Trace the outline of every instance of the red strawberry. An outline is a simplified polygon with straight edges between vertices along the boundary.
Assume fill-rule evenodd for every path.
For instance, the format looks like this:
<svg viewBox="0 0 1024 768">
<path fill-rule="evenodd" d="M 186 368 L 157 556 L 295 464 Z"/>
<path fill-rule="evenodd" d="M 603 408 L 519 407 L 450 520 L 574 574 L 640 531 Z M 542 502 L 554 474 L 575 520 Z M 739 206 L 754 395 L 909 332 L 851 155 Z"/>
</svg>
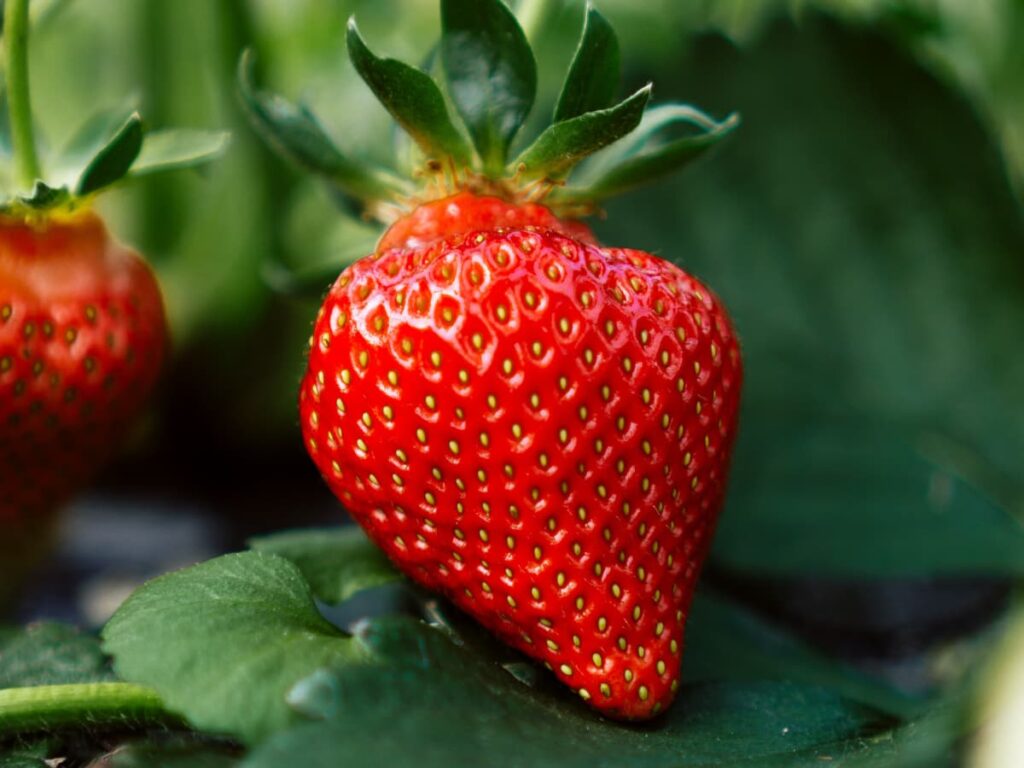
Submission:
<svg viewBox="0 0 1024 768">
<path fill-rule="evenodd" d="M 18 219 L 0 219 L 0 469 L 0 520 L 46 515 L 86 482 L 104 462 L 152 389 L 164 356 L 166 332 L 161 297 L 151 270 L 135 253 L 114 241 L 98 217 L 87 212 L 68 219 L 52 219 L 34 226 Z"/>
<path fill-rule="evenodd" d="M 448 113 L 441 92 L 424 72 L 372 55 L 350 23 L 348 47 L 354 66 L 423 151 L 425 189 L 399 199 L 406 212 L 383 235 L 374 254 L 346 269 L 331 288 L 316 321 L 299 403 L 305 444 L 328 484 L 372 538 L 410 578 L 445 595 L 510 644 L 547 664 L 557 676 L 604 714 L 627 719 L 649 718 L 671 703 L 678 685 L 685 618 L 722 501 L 739 400 L 741 367 L 737 342 L 724 308 L 709 290 L 678 268 L 645 252 L 600 246 L 587 226 L 570 219 L 603 197 L 677 166 L 727 133 L 736 121 L 718 124 L 691 108 L 668 105 L 644 124 L 639 123 L 650 89 L 609 107 L 614 84 L 593 79 L 614 71 L 618 56 L 611 30 L 592 8 L 552 124 L 514 160 L 506 164 L 508 145 L 528 111 L 536 79 L 531 54 L 511 12 L 498 0 L 442 0 L 442 57 L 450 95 L 475 146 L 470 147 Z M 324 174 L 369 213 L 384 217 L 395 208 L 388 191 L 408 195 L 407 185 L 341 154 L 305 112 L 252 89 L 243 66 L 243 90 L 256 125 L 288 156 Z M 577 162 L 638 127 L 579 183 L 564 181 Z M 698 133 L 668 141 L 656 134 L 681 121 Z"/>
<path fill-rule="evenodd" d="M 45 539 L 55 508 L 88 480 L 110 454 L 154 385 L 165 350 L 166 332 L 161 297 L 152 273 L 135 253 L 112 240 L 100 219 L 90 211 L 91 200 L 103 189 L 132 175 L 197 165 L 216 157 L 227 143 L 225 134 L 165 131 L 149 152 L 140 155 L 146 136 L 138 113 L 92 115 L 67 144 L 70 149 L 54 160 L 70 183 L 46 183 L 36 146 L 28 74 L 29 0 L 6 0 L 3 19 L 7 97 L 5 119 L 9 122 L 13 164 L 0 199 L 0 602 L 46 546 Z"/>
<path fill-rule="evenodd" d="M 482 211 L 502 206 L 500 201 L 463 194 L 422 207 L 387 234 L 418 245 L 385 249 L 345 270 L 328 295 L 316 323 L 307 373 L 301 389 L 301 421 L 308 449 L 333 491 L 390 557 L 415 580 L 442 592 L 512 645 L 550 665 L 557 675 L 605 713 L 628 718 L 648 717 L 670 702 L 677 685 L 685 615 L 722 501 L 729 451 L 735 431 L 740 382 L 740 354 L 727 315 L 710 291 L 675 266 L 639 250 L 609 249 L 568 235 L 553 214 L 544 230 L 525 223 L 537 216 L 507 206 L 502 227 L 473 231 Z M 421 238 L 418 233 L 434 231 L 434 215 L 444 219 L 444 238 Z"/>
</svg>

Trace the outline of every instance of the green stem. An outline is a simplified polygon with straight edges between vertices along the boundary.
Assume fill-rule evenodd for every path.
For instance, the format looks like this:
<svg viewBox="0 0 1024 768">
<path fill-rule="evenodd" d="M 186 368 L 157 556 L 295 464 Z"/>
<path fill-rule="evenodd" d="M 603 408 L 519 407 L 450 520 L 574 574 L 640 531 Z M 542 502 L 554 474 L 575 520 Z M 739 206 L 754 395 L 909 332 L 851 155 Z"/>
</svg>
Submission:
<svg viewBox="0 0 1024 768">
<path fill-rule="evenodd" d="M 4 27 L 7 98 L 17 184 L 26 190 L 31 188 L 40 175 L 39 163 L 36 148 L 32 121 L 28 69 L 29 0 L 7 0 L 4 4 Z"/>
<path fill-rule="evenodd" d="M 106 724 L 144 723 L 178 721 L 177 717 L 167 711 L 155 692 L 141 686 L 124 683 L 96 683 L 13 688 L 0 690 L 0 737 L 26 732 L 49 730 L 62 727 L 88 724 L 92 728 Z"/>
</svg>

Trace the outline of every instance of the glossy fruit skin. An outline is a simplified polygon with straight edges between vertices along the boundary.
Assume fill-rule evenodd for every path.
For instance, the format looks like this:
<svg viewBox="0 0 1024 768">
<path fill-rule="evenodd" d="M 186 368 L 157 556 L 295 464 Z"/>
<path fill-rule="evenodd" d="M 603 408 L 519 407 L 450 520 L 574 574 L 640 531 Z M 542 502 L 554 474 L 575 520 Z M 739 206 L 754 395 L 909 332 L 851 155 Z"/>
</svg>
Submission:
<svg viewBox="0 0 1024 768">
<path fill-rule="evenodd" d="M 0 217 L 0 525 L 36 526 L 93 477 L 115 448 L 152 390 L 166 352 L 166 327 L 161 296 L 153 273 L 136 253 L 113 240 L 99 217 L 89 211 L 35 223 Z"/>
<path fill-rule="evenodd" d="M 640 251 L 600 247 L 576 225 L 540 229 L 509 216 L 502 228 L 475 230 L 474 198 L 462 196 L 431 205 L 468 207 L 465 226 L 449 221 L 447 236 L 431 241 L 418 235 L 431 229 L 400 222 L 404 239 L 346 269 L 329 292 L 314 327 L 307 372 L 300 390 L 301 425 L 308 450 L 329 486 L 376 543 L 413 579 L 444 594 L 511 645 L 538 659 L 603 714 L 622 719 L 650 718 L 670 704 L 677 688 L 686 614 L 724 496 L 729 455 L 735 434 L 741 379 L 740 351 L 727 314 L 715 295 L 675 266 Z"/>
</svg>

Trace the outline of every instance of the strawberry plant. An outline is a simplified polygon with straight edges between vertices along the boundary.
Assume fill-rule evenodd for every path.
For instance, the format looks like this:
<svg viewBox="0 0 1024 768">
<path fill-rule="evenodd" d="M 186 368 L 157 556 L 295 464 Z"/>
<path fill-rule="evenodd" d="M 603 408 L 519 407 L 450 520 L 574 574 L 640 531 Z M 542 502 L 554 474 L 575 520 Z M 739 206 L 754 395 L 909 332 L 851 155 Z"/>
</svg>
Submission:
<svg viewBox="0 0 1024 768">
<path fill-rule="evenodd" d="M 154 385 L 165 355 L 166 331 L 160 292 L 152 273 L 140 256 L 111 237 L 92 203 L 99 193 L 130 178 L 206 162 L 222 150 L 224 135 L 189 131 L 147 131 L 136 111 L 101 112 L 89 118 L 61 151 L 41 160 L 37 150 L 29 94 L 28 58 L 28 1 L 6 2 L 4 12 L 7 123 L 3 143 L 12 149 L 11 167 L 3 179 L 3 199 L 0 203 L 0 481 L 0 562 L 0 599 L 45 547 L 56 509 L 93 477 L 120 442 Z"/>
<path fill-rule="evenodd" d="M 338 264 L 372 252 L 330 288 L 313 334 L 301 405 L 303 438 L 333 490 L 366 526 L 289 532 L 254 539 L 246 550 L 159 577 L 134 592 L 96 638 L 53 624 L 0 632 L 0 765 L 41 766 L 44 760 L 119 766 L 441 765 L 552 766 L 894 766 L 1013 765 L 988 736 L 999 717 L 1010 740 L 1016 731 L 1012 708 L 1019 671 L 1012 645 L 985 665 L 1005 607 L 996 603 L 948 636 L 920 626 L 918 610 L 951 611 L 966 587 L 1008 585 L 1024 564 L 1019 485 L 1012 474 L 1021 446 L 1019 368 L 1005 351 L 1021 318 L 1015 257 L 1022 247 L 1020 212 L 985 127 L 960 98 L 879 31 L 810 14 L 798 24 L 778 23 L 740 50 L 712 35 L 665 68 L 680 75 L 658 94 L 698 99 L 719 114 L 741 108 L 745 131 L 682 179 L 606 203 L 608 215 L 588 229 L 572 219 L 617 164 L 665 148 L 689 125 L 674 118 L 639 147 L 628 136 L 582 161 L 568 178 L 530 188 L 544 199 L 522 198 L 500 163 L 490 127 L 479 152 L 458 126 L 458 101 L 442 87 L 439 110 L 455 128 L 443 151 L 468 153 L 460 170 L 430 165 L 412 186 L 398 171 L 430 156 L 399 136 L 394 166 L 371 166 L 361 153 L 338 151 L 306 110 L 259 91 L 243 68 L 243 91 L 261 131 L 320 176 L 343 209 L 400 216 L 378 248 L 339 254 Z M 581 421 L 576 407 L 550 408 L 558 375 L 537 395 L 552 422 L 549 430 L 533 415 L 532 388 L 513 389 L 499 354 L 495 376 L 476 361 L 488 341 L 523 343 L 521 361 L 534 367 L 533 340 L 551 362 L 566 351 L 556 316 L 539 326 L 514 279 L 534 280 L 548 299 L 576 297 L 524 265 L 530 255 L 549 256 L 566 280 L 597 280 L 589 268 L 575 272 L 562 247 L 613 272 L 615 254 L 597 243 L 624 242 L 679 260 L 722 294 L 743 342 L 744 403 L 727 501 L 705 575 L 686 604 L 685 646 L 674 704 L 640 711 L 639 687 L 614 689 L 602 709 L 597 664 L 577 667 L 573 648 L 601 640 L 584 630 L 551 636 L 562 656 L 548 657 L 504 634 L 494 615 L 518 622 L 534 594 L 513 590 L 533 569 L 554 575 L 541 608 L 572 623 L 578 605 L 558 592 L 558 571 L 588 600 L 601 598 L 590 573 L 573 573 L 574 541 L 583 557 L 609 545 L 595 516 L 616 482 L 615 461 L 571 490 L 573 503 L 550 503 L 551 515 L 594 536 L 567 536 L 550 561 L 515 558 L 529 518 L 501 518 L 497 511 L 530 503 L 530 484 L 561 494 L 558 481 L 545 486 L 537 450 L 550 444 L 547 466 L 579 475 L 578 433 L 605 418 L 600 382 Z M 876 657 L 857 667 L 826 654 L 816 625 L 844 636 L 897 617 L 929 645 L 899 663 Z M 435 296 L 458 296 L 410 329 L 397 285 L 430 258 L 422 283 Z M 473 564 L 475 601 L 417 573 L 417 565 L 455 573 L 458 559 L 439 555 L 428 520 L 448 535 L 445 548 Z M 348 30 L 350 51 L 373 85 L 407 70 L 372 53 L 355 28 Z M 620 413 L 643 424 L 644 391 L 616 378 L 615 396 L 634 395 L 604 422 L 612 435 Z M 524 499 L 499 484 L 480 494 L 476 469 L 505 471 L 529 477 Z M 581 300 L 559 306 L 594 333 L 594 368 L 604 364 L 603 324 L 585 325 L 589 307 Z M 275 272 L 275 281 L 324 289 L 334 274 Z M 374 345 L 376 317 L 411 340 L 413 364 L 398 332 L 393 345 Z M 579 393 L 588 385 L 585 346 L 567 352 Z M 515 424 L 530 444 L 519 454 L 497 440 Z M 642 340 L 612 335 L 634 364 L 644 359 Z M 499 323 L 495 297 L 509 296 L 506 317 L 516 313 L 516 337 Z M 490 248 L 516 257 L 517 271 L 502 274 Z M 373 514 L 405 493 L 418 497 L 376 521 Z M 535 137 L 528 124 L 508 155 L 517 158 Z M 674 268 L 638 255 L 658 276 L 680 279 Z M 424 67 L 444 80 L 444 46 Z M 938 601 L 898 601 L 899 593 L 938 594 Z M 865 670 L 896 670 L 897 688 Z M 798 621 L 784 626 L 766 594 Z M 615 437 L 643 462 L 644 445 Z M 465 507 L 458 521 L 442 516 L 457 500 Z M 649 385 L 651 401 L 680 394 Z M 483 317 L 479 350 L 468 324 Z M 489 422 L 491 395 L 505 413 Z M 435 185 L 440 204 L 415 184 Z M 601 372 L 622 376 L 619 358 Z M 627 655 L 638 678 L 642 658 Z M 695 114 L 673 105 L 663 115 Z"/>
</svg>

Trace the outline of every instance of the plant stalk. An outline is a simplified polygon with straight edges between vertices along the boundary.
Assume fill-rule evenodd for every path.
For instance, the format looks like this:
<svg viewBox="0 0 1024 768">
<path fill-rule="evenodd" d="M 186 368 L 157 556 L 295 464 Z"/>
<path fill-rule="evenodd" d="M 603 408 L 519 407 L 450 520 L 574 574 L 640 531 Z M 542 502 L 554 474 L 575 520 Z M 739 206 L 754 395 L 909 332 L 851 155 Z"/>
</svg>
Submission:
<svg viewBox="0 0 1024 768">
<path fill-rule="evenodd" d="M 30 190 L 40 175 L 40 171 L 32 121 L 28 66 L 29 0 L 7 0 L 4 4 L 3 30 L 5 47 L 6 84 L 11 137 L 13 148 L 16 182 L 22 189 Z"/>
<path fill-rule="evenodd" d="M 12 688 L 0 690 L 0 737 L 86 724 L 93 728 L 107 724 L 123 725 L 130 723 L 179 722 L 179 718 L 166 710 L 158 695 L 148 688 L 128 683 L 93 683 Z"/>
</svg>

